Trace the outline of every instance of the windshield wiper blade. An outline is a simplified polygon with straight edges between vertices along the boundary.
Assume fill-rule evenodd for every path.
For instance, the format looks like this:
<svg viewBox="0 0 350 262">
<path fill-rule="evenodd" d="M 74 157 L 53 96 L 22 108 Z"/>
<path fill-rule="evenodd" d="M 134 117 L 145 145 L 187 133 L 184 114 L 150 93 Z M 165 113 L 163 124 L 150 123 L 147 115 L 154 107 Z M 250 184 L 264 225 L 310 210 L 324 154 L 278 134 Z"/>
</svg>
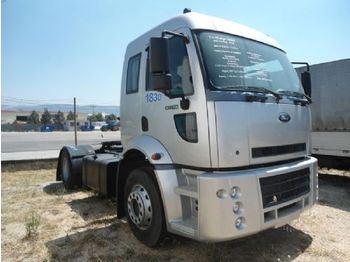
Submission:
<svg viewBox="0 0 350 262">
<path fill-rule="evenodd" d="M 312 101 L 312 98 L 307 95 L 303 93 L 293 91 L 281 90 L 283 91 L 279 91 L 278 93 L 284 95 L 295 96 L 293 97 L 302 98 L 300 97 L 306 98 L 306 99 L 311 105 Z"/>
<path fill-rule="evenodd" d="M 260 93 L 267 94 L 271 94 L 274 96 L 275 96 L 277 104 L 283 97 L 283 96 L 278 93 L 271 90 L 267 88 L 255 86 L 223 86 L 218 89 L 230 91 L 249 92 Z M 264 101 L 267 99 L 266 95 Z"/>
<path fill-rule="evenodd" d="M 248 86 L 243 89 L 247 91 L 252 91 L 261 92 L 267 94 L 271 94 L 276 97 L 277 101 L 278 101 L 283 98 L 280 94 L 269 89 L 262 87 Z"/>
</svg>

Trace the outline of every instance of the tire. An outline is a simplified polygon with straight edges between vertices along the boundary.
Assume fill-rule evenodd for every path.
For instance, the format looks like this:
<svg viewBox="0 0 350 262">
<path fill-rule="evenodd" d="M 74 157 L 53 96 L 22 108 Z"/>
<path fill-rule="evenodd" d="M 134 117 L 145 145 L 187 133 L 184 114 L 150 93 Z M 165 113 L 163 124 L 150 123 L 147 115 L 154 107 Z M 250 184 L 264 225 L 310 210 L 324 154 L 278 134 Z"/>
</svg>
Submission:
<svg viewBox="0 0 350 262">
<path fill-rule="evenodd" d="M 72 164 L 69 153 L 65 150 L 62 150 L 62 152 L 60 158 L 60 175 L 63 182 L 65 188 L 68 189 L 73 189 L 76 185 L 77 184 L 74 178 L 72 172 L 73 174 Z"/>
<path fill-rule="evenodd" d="M 136 169 L 131 172 L 127 179 L 124 190 L 124 201 L 125 213 L 132 231 L 137 239 L 148 247 L 154 247 L 161 243 L 166 238 L 167 234 L 162 203 L 158 187 L 152 176 L 153 172 L 151 168 L 145 167 L 144 168 Z"/>
</svg>

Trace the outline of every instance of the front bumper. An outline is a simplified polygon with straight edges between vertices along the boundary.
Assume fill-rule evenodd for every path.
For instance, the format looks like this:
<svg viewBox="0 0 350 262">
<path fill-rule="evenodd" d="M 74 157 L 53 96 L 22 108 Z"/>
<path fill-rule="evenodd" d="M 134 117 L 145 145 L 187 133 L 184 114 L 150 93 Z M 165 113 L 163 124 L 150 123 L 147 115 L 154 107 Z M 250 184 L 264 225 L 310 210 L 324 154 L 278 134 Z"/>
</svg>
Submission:
<svg viewBox="0 0 350 262">
<path fill-rule="evenodd" d="M 233 239 L 253 234 L 268 228 L 279 227 L 288 223 L 299 216 L 302 211 L 310 207 L 316 202 L 318 195 L 317 160 L 311 156 L 304 159 L 286 164 L 268 167 L 239 171 L 207 173 L 202 174 L 197 177 L 198 193 L 197 231 L 195 238 L 204 241 L 221 241 Z M 260 181 L 263 178 L 286 174 L 305 169 L 309 169 L 309 190 L 304 194 L 296 194 L 296 197 L 289 197 L 280 203 L 276 198 L 276 204 L 264 205 Z M 230 193 L 233 187 L 238 188 L 238 192 L 235 197 L 231 197 Z M 238 212 L 234 212 L 233 208 L 235 204 L 240 207 Z M 241 221 L 241 225 L 236 224 L 238 217 Z"/>
</svg>

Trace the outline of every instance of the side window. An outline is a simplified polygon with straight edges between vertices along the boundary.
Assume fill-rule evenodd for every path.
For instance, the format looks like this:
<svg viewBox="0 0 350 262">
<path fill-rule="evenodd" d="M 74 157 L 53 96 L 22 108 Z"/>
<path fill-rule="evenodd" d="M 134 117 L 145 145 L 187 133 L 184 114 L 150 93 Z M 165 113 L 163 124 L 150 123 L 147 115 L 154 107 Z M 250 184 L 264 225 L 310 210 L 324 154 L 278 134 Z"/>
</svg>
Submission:
<svg viewBox="0 0 350 262">
<path fill-rule="evenodd" d="M 141 54 L 137 54 L 139 55 L 134 56 L 129 59 L 127 72 L 126 89 L 126 94 L 136 93 L 138 92 L 138 88 L 140 65 Z"/>
<path fill-rule="evenodd" d="M 188 113 L 184 114 L 180 114 L 174 115 L 175 124 L 177 131 L 181 138 L 188 142 L 195 143 L 199 142 L 198 141 L 198 133 L 197 126 L 196 113 Z"/>
<path fill-rule="evenodd" d="M 186 45 L 181 37 L 173 37 L 169 40 L 169 44 L 168 48 L 169 52 L 169 61 L 170 71 L 172 83 L 172 88 L 169 93 L 170 96 L 192 95 L 194 91 L 193 92 L 193 88 L 192 77 L 189 62 L 188 54 L 186 49 Z M 152 84 L 152 80 L 150 72 L 149 63 L 148 58 L 147 61 L 146 91 L 154 90 Z"/>
</svg>

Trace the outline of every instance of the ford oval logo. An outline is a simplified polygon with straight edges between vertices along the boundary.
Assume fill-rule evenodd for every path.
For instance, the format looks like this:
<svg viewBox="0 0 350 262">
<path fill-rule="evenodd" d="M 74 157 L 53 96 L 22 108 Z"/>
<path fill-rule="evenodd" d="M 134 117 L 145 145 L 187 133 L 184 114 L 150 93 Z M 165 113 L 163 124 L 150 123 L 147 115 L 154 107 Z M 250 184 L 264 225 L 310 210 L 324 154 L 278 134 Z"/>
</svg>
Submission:
<svg viewBox="0 0 350 262">
<path fill-rule="evenodd" d="M 289 122 L 291 120 L 291 116 L 287 113 L 284 112 L 279 115 L 279 120 L 282 122 Z"/>
</svg>

